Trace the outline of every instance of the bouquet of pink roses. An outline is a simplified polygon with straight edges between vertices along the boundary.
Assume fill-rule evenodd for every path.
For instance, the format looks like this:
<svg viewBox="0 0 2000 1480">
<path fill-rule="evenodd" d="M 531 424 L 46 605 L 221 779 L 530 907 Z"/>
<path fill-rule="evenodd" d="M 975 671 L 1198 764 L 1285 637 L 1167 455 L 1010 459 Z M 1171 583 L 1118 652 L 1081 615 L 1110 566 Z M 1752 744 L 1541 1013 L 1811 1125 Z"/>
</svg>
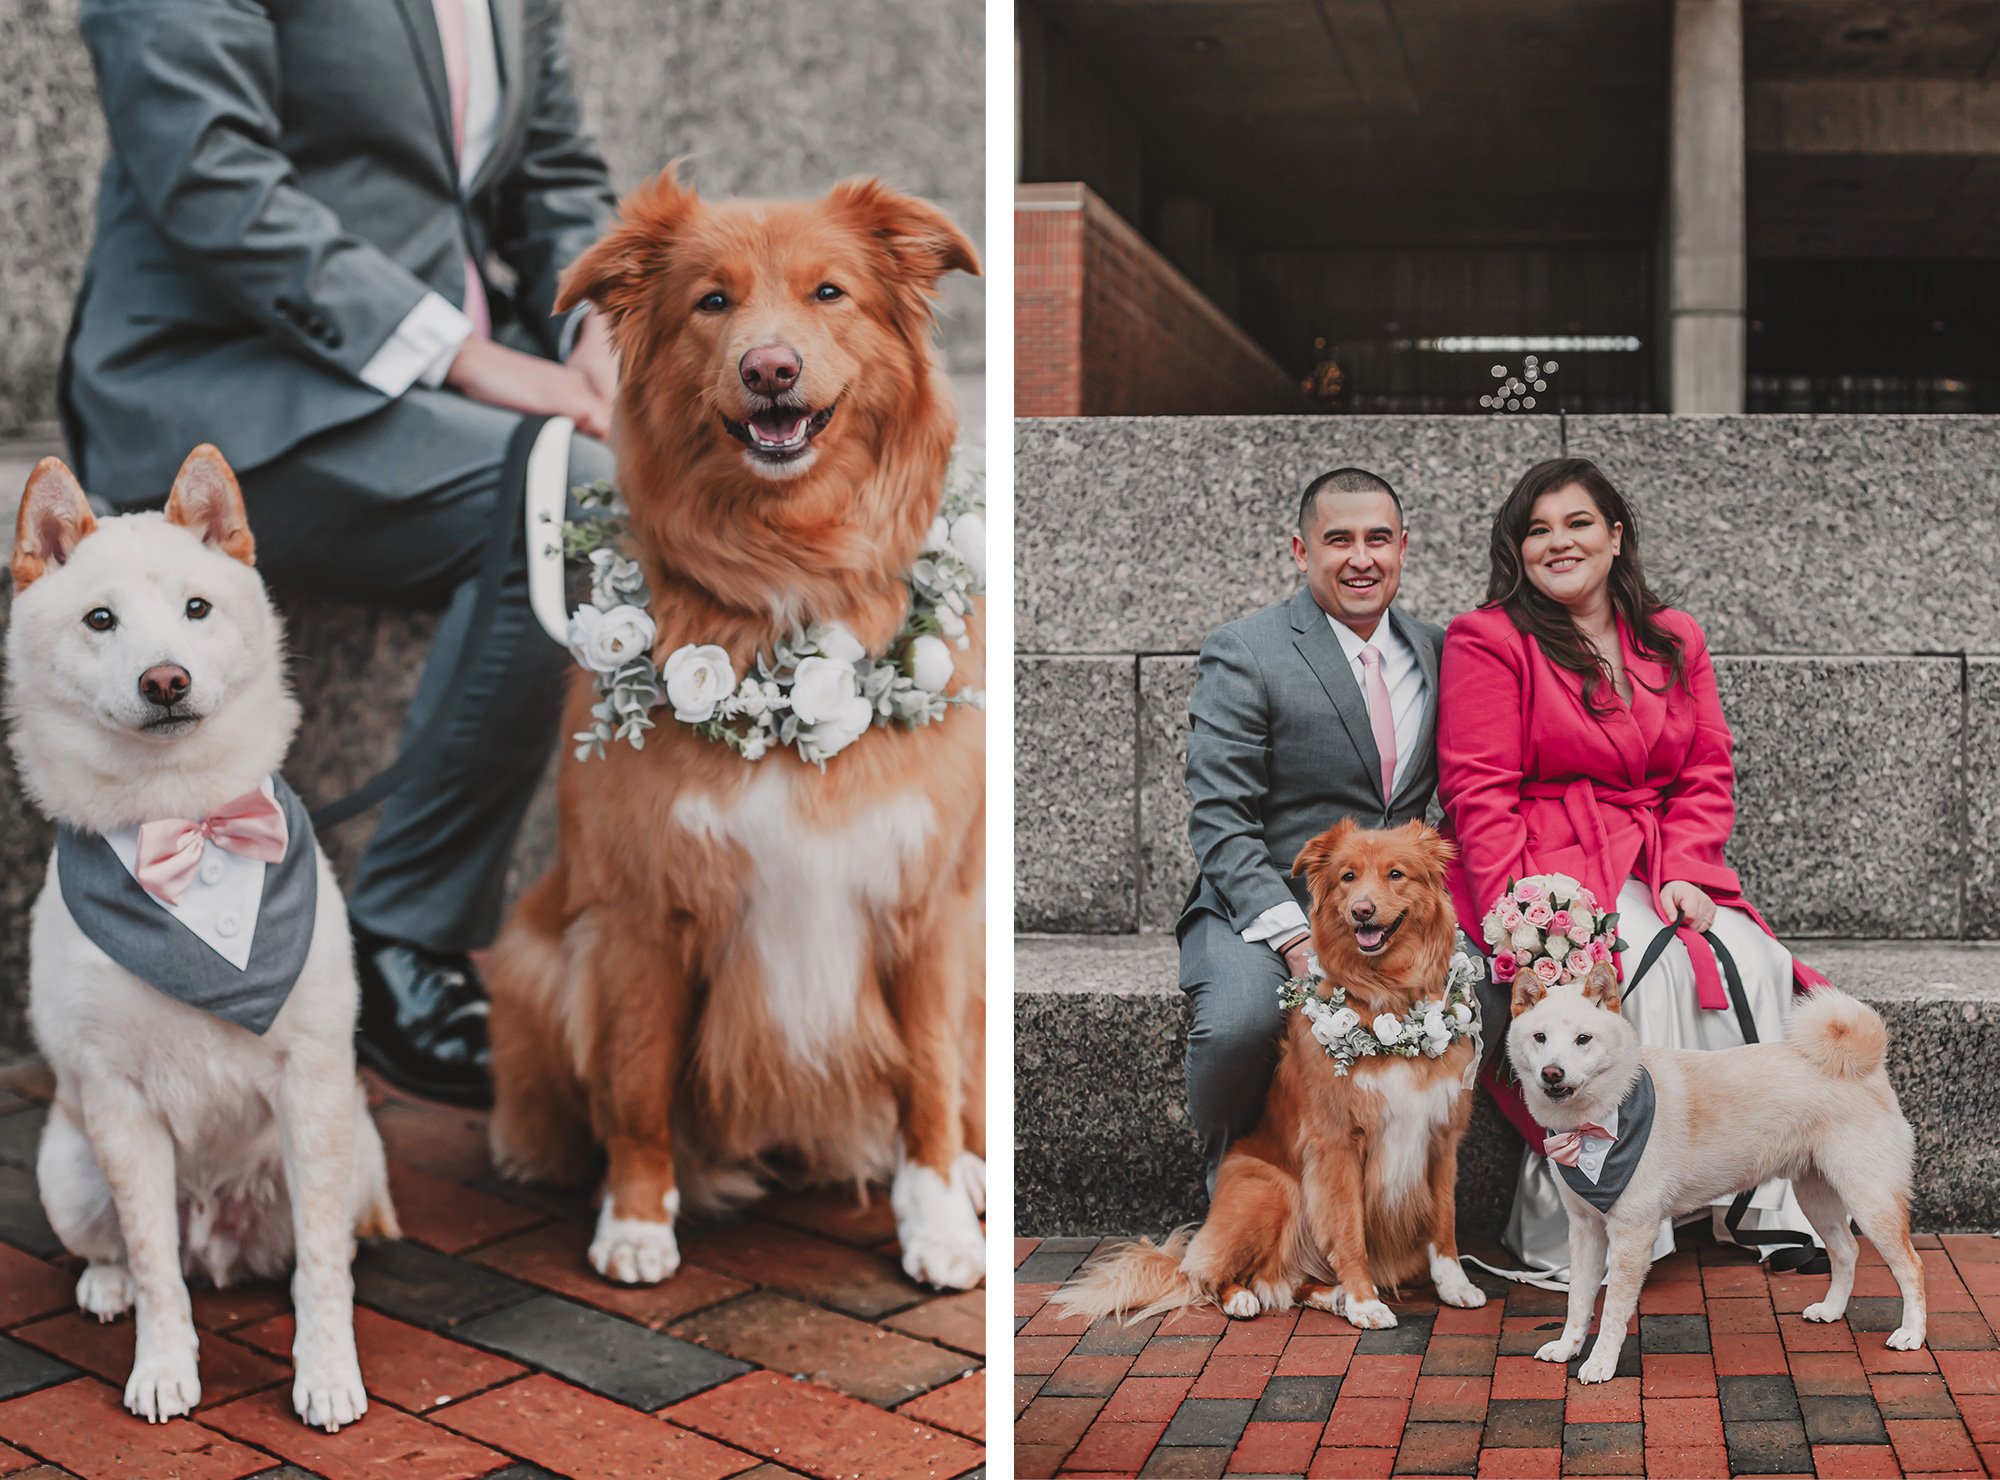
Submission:
<svg viewBox="0 0 2000 1480">
<path fill-rule="evenodd" d="M 1494 983 L 1505 987 L 1526 971 L 1549 987 L 1583 982 L 1594 965 L 1608 960 L 1626 944 L 1617 937 L 1618 913 L 1600 911 L 1592 892 L 1575 879 L 1563 874 L 1544 874 L 1511 881 L 1482 921 L 1485 941 L 1492 948 L 1491 965 Z"/>
</svg>

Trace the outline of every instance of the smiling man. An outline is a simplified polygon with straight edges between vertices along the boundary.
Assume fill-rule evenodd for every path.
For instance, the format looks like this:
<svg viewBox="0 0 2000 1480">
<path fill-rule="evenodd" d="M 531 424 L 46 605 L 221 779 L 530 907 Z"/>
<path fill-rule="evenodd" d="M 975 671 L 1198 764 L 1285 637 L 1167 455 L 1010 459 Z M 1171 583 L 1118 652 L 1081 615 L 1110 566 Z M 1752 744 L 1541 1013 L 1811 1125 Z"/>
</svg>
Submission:
<svg viewBox="0 0 2000 1480">
<path fill-rule="evenodd" d="M 1292 877 L 1292 863 L 1305 842 L 1344 817 L 1375 828 L 1423 817 L 1436 785 L 1435 734 L 1441 630 L 1393 611 L 1408 543 L 1400 500 L 1386 480 L 1358 468 L 1342 468 L 1316 478 L 1303 493 L 1291 550 L 1307 586 L 1290 600 L 1217 629 L 1204 644 L 1190 710 L 1186 778 L 1192 801 L 1189 830 L 1200 871 L 1180 921 L 1181 983 L 1193 1005 L 1187 1064 L 1190 1111 L 1207 1159 L 1209 1184 L 1231 1139 L 1255 1127 L 1267 1092 L 1282 1024 L 1277 988 L 1289 976 L 1306 974 L 1311 958 L 1304 880 Z"/>
</svg>

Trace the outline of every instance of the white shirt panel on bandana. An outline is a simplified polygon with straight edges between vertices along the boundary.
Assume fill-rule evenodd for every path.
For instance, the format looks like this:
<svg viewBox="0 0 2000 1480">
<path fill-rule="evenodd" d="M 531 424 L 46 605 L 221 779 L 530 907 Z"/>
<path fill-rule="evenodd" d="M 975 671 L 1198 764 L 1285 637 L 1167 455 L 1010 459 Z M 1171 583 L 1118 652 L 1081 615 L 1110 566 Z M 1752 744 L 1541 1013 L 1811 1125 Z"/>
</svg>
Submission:
<svg viewBox="0 0 2000 1480">
<path fill-rule="evenodd" d="M 1601 1121 L 1604 1130 L 1609 1133 L 1606 1137 L 1584 1136 L 1581 1141 L 1579 1158 L 1576 1169 L 1586 1175 L 1594 1185 L 1600 1181 L 1606 1156 L 1615 1141 L 1619 1126 L 1619 1112 L 1615 1109 Z"/>
<path fill-rule="evenodd" d="M 198 867 L 178 902 L 168 903 L 148 893 L 151 899 L 239 971 L 247 970 L 258 923 L 267 866 L 263 861 L 239 855 L 210 841 L 206 843 Z M 127 872 L 137 879 L 138 827 L 106 832 L 103 837 Z M 275 794 L 268 778 L 259 788 L 269 797 Z"/>
</svg>

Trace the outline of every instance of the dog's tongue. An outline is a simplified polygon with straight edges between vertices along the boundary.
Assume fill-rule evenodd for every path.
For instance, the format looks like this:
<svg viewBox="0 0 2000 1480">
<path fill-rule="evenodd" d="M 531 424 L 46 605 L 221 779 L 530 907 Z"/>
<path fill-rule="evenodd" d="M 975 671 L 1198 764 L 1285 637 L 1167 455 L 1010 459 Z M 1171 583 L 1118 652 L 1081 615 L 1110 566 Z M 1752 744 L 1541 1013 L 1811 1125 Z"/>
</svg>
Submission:
<svg viewBox="0 0 2000 1480">
<path fill-rule="evenodd" d="M 780 445 L 795 441 L 801 434 L 810 415 L 809 411 L 788 407 L 774 407 L 757 413 L 751 417 L 749 424 L 758 440 L 767 444 Z"/>
<path fill-rule="evenodd" d="M 1371 951 L 1379 948 L 1383 941 L 1386 933 L 1385 928 L 1378 926 L 1356 927 L 1355 934 L 1356 942 L 1364 951 Z"/>
</svg>

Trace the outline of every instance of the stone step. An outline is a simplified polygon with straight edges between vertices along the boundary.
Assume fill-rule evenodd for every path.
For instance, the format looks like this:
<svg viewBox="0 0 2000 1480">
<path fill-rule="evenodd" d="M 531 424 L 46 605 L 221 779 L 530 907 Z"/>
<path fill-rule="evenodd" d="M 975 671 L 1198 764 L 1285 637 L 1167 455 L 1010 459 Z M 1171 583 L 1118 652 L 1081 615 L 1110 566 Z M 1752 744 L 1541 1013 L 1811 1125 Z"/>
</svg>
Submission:
<svg viewBox="0 0 2000 1480">
<path fill-rule="evenodd" d="M 1015 957 L 1016 1225 L 1051 1235 L 1159 1234 L 1200 1216 L 1205 1204 L 1199 1154 L 1186 1118 L 1184 1074 L 1186 1007 L 1177 985 L 1177 946 L 1170 935 L 1017 936 Z M 2000 946 L 1959 942 L 1794 941 L 1800 953 L 1840 987 L 1877 1007 L 1891 1031 L 1890 1074 L 1917 1137 L 1915 1224 L 1937 1232 L 2000 1227 L 2000 1091 L 1991 1066 L 2000 1062 Z M 1459 1221 L 1470 1237 L 1496 1234 L 1503 1223 L 1523 1144 L 1482 1091 L 1460 1160 Z"/>
</svg>

